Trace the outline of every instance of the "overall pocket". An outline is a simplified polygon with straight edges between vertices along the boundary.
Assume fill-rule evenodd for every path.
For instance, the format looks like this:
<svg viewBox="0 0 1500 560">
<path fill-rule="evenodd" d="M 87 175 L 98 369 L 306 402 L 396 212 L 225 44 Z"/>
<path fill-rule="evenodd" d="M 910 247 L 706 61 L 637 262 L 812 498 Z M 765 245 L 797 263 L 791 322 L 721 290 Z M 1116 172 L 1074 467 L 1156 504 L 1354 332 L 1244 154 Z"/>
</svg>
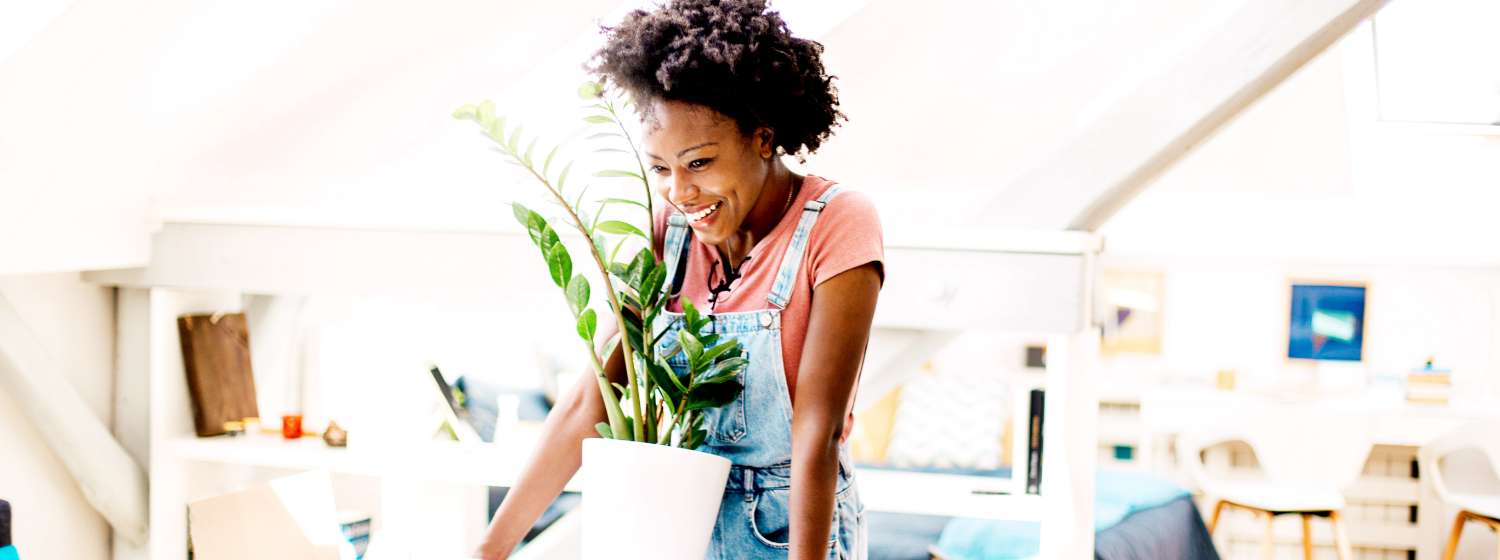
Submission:
<svg viewBox="0 0 1500 560">
<path fill-rule="evenodd" d="M 751 535 L 761 544 L 774 549 L 788 549 L 790 537 L 790 487 L 760 489 L 748 505 L 747 518 Z M 830 527 L 829 543 L 831 556 L 839 552 L 839 537 L 842 524 L 838 504 L 844 501 L 849 488 L 847 487 L 836 494 L 835 508 Z"/>
</svg>

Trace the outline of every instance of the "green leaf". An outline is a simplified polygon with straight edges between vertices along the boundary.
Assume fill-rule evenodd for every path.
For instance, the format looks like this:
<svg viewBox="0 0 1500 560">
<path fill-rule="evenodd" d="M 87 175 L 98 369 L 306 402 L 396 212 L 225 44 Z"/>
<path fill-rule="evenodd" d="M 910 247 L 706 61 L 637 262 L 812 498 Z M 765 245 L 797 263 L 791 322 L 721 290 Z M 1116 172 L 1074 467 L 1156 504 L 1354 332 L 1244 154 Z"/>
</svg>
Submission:
<svg viewBox="0 0 1500 560">
<path fill-rule="evenodd" d="M 606 147 L 600 148 L 594 150 L 595 153 L 618 153 L 630 155 L 633 155 L 633 152 L 624 149 L 612 147 Z"/>
<path fill-rule="evenodd" d="M 643 203 L 635 200 L 620 198 L 607 198 L 601 199 L 600 203 L 604 205 L 611 204 L 627 204 L 636 206 L 642 209 L 647 209 L 647 206 Z"/>
<path fill-rule="evenodd" d="M 735 357 L 720 361 L 707 371 L 699 375 L 695 381 L 695 385 L 710 385 L 738 379 L 740 373 L 749 363 L 745 357 Z M 701 360 L 707 363 L 708 360 Z"/>
<path fill-rule="evenodd" d="M 628 307 L 620 310 L 623 319 L 625 335 L 630 337 L 629 340 L 634 341 L 642 340 L 640 334 L 643 330 L 640 316 Z"/>
<path fill-rule="evenodd" d="M 593 176 L 602 178 L 613 177 L 619 177 L 634 178 L 638 180 L 645 180 L 639 173 L 630 171 L 606 169 L 596 172 Z"/>
<path fill-rule="evenodd" d="M 666 270 L 664 266 L 657 266 L 649 273 L 640 287 L 639 291 L 645 301 L 643 303 L 648 307 L 654 307 L 659 299 L 662 295 L 662 288 L 665 280 Z"/>
<path fill-rule="evenodd" d="M 542 251 L 544 258 L 548 258 L 553 247 L 559 244 L 559 238 L 557 233 L 544 219 L 537 234 L 538 237 L 536 243 Z"/>
<path fill-rule="evenodd" d="M 560 288 L 565 288 L 572 273 L 572 262 L 565 245 L 561 243 L 554 243 L 548 251 L 547 256 L 548 267 L 553 281 Z"/>
<path fill-rule="evenodd" d="M 639 236 L 644 239 L 648 239 L 645 233 L 635 226 L 626 222 L 615 220 L 608 220 L 598 224 L 598 229 L 607 233 L 619 235 L 630 234 Z"/>
<path fill-rule="evenodd" d="M 612 381 L 611 385 L 623 396 L 628 394 L 628 388 L 618 383 L 613 383 Z"/>
<path fill-rule="evenodd" d="M 568 302 L 575 316 L 581 313 L 588 305 L 590 298 L 590 285 L 586 278 L 581 274 L 576 274 L 567 284 L 566 291 Z"/>
<path fill-rule="evenodd" d="M 670 401 L 678 401 L 687 390 L 671 369 L 659 361 L 647 363 L 647 369 L 652 379 Z"/>
<path fill-rule="evenodd" d="M 473 104 L 465 104 L 451 113 L 453 118 L 461 120 L 473 120 L 477 119 L 477 115 L 478 107 Z"/>
<path fill-rule="evenodd" d="M 477 108 L 476 112 L 476 116 L 481 124 L 489 124 L 494 120 L 495 116 L 494 111 L 495 107 L 492 101 L 487 100 L 482 102 Z"/>
<path fill-rule="evenodd" d="M 610 124 L 615 122 L 611 117 L 604 115 L 587 115 L 584 119 L 586 123 L 593 124 Z"/>
<path fill-rule="evenodd" d="M 732 380 L 719 383 L 694 386 L 687 399 L 686 409 L 690 411 L 721 407 L 735 401 L 744 387 L 737 381 Z"/>
<path fill-rule="evenodd" d="M 596 424 L 596 430 L 604 439 L 615 439 L 608 423 L 604 422 L 600 422 Z"/>
<path fill-rule="evenodd" d="M 704 349 L 701 343 L 695 334 L 685 329 L 678 331 L 678 341 L 685 352 L 690 363 L 697 363 L 701 356 Z"/>
<path fill-rule="evenodd" d="M 592 341 L 596 332 L 597 320 L 597 315 L 593 309 L 585 309 L 578 319 L 577 324 L 577 330 L 580 337 L 587 341 Z"/>
<path fill-rule="evenodd" d="M 523 130 L 523 126 L 517 125 L 510 135 L 505 144 L 508 150 L 514 154 L 517 150 L 517 146 Z"/>
<path fill-rule="evenodd" d="M 581 84 L 577 91 L 579 98 L 586 101 L 590 101 L 595 100 L 603 95 L 603 87 L 596 81 L 590 80 Z"/>
<path fill-rule="evenodd" d="M 573 162 L 569 162 L 569 164 L 564 167 L 559 176 L 557 182 L 557 189 L 561 191 L 565 188 L 566 180 L 571 169 Z"/>
<path fill-rule="evenodd" d="M 632 259 L 628 267 L 628 279 L 632 287 L 637 287 L 637 285 L 655 266 L 655 260 L 650 250 L 645 248 L 641 248 Z"/>
<path fill-rule="evenodd" d="M 502 147 L 504 146 L 504 119 L 495 119 L 487 123 L 480 124 L 483 128 L 486 135 Z"/>
<path fill-rule="evenodd" d="M 706 441 L 707 435 L 707 430 L 700 428 L 688 431 L 689 435 L 682 441 L 682 448 L 693 450 L 698 448 Z"/>
<path fill-rule="evenodd" d="M 617 277 L 624 279 L 627 273 L 627 265 L 617 262 L 613 262 L 612 258 L 608 266 L 610 273 Z"/>
<path fill-rule="evenodd" d="M 528 145 L 521 160 L 529 167 L 532 166 L 532 155 L 535 147 L 540 138 L 536 136 Z"/>
<path fill-rule="evenodd" d="M 586 137 L 586 139 L 591 140 L 610 138 L 625 139 L 625 136 L 617 132 L 597 132 L 599 133 L 594 133 Z"/>
<path fill-rule="evenodd" d="M 721 356 L 724 356 L 726 360 L 740 355 L 741 351 L 740 343 L 734 339 L 730 339 L 722 343 L 710 347 L 705 350 L 701 358 L 704 363 L 712 363 Z"/>
<path fill-rule="evenodd" d="M 561 146 L 560 144 L 553 147 L 544 160 L 542 174 L 544 177 L 549 174 L 550 166 L 554 158 Z"/>
</svg>

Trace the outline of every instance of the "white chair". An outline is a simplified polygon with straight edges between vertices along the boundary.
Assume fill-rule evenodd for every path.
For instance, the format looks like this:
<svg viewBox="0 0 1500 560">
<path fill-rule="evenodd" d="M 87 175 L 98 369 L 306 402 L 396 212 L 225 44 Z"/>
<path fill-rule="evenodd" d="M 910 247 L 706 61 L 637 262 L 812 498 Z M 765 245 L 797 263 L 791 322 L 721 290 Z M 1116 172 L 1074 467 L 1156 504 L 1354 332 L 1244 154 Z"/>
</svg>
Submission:
<svg viewBox="0 0 1500 560">
<path fill-rule="evenodd" d="M 1312 559 L 1310 519 L 1315 516 L 1327 517 L 1332 525 L 1338 557 L 1342 560 L 1354 560 L 1341 517 L 1345 502 L 1342 492 L 1360 476 L 1371 447 L 1368 418 L 1322 410 L 1317 404 L 1285 405 L 1267 403 L 1263 406 L 1237 408 L 1232 413 L 1203 421 L 1203 425 L 1183 433 L 1178 440 L 1178 455 L 1189 476 L 1214 505 L 1208 527 L 1211 535 L 1225 507 L 1234 507 L 1251 511 L 1265 518 L 1267 528 L 1261 550 L 1267 559 L 1274 554 L 1273 520 L 1277 515 L 1296 514 L 1301 516 L 1304 557 Z M 1201 458 L 1204 451 L 1217 445 L 1237 441 L 1248 444 L 1260 465 L 1263 477 L 1249 480 L 1209 475 Z"/>
<path fill-rule="evenodd" d="M 1493 422 L 1475 421 L 1448 433 L 1419 448 L 1418 456 L 1422 481 L 1432 487 L 1443 503 L 1455 506 L 1460 510 L 1455 519 L 1451 533 L 1445 545 L 1443 560 L 1453 559 L 1462 530 L 1468 521 L 1482 522 L 1500 534 L 1500 494 L 1485 494 L 1454 492 L 1443 480 L 1441 464 L 1445 457 L 1462 450 L 1476 450 L 1484 455 L 1496 477 L 1500 480 L 1500 436 L 1495 435 Z"/>
</svg>

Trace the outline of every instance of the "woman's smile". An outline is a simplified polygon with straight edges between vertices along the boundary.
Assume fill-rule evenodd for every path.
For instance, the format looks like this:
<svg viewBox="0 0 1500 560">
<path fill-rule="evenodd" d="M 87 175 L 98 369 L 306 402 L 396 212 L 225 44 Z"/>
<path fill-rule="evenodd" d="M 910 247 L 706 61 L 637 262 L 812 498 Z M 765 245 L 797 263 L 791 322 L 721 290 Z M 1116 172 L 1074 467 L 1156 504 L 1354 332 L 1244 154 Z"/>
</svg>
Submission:
<svg viewBox="0 0 1500 560">
<path fill-rule="evenodd" d="M 709 228 L 718 215 L 718 210 L 723 206 L 723 202 L 720 201 L 695 212 L 686 214 L 692 226 L 696 228 Z"/>
</svg>

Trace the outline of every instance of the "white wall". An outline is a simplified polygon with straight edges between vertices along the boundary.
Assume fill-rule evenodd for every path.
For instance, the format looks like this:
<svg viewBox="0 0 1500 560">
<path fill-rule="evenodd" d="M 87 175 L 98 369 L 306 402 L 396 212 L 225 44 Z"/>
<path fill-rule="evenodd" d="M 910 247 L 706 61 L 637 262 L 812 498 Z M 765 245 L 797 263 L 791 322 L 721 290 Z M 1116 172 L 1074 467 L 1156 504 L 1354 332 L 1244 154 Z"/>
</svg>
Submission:
<svg viewBox="0 0 1500 560">
<path fill-rule="evenodd" d="M 0 391 L 0 492 L 0 497 L 11 502 L 14 516 L 13 539 L 23 558 L 52 558 L 76 560 L 104 560 L 110 554 L 110 531 L 106 522 L 86 502 L 72 478 L 6 392 Z M 71 384 L 97 417 L 108 425 L 112 413 L 114 333 L 114 290 L 82 283 L 76 273 L 0 277 L 0 295 L 13 304 L 34 333 L 36 340 L 51 353 L 64 376 L 54 382 Z"/>
<path fill-rule="evenodd" d="M 1248 386 L 1298 380 L 1308 366 L 1289 364 L 1285 357 L 1288 314 L 1288 284 L 1293 279 L 1362 281 L 1368 283 L 1365 367 L 1370 373 L 1401 373 L 1421 365 L 1428 356 L 1434 356 L 1439 366 L 1452 368 L 1459 390 L 1473 389 L 1500 395 L 1500 358 L 1495 343 L 1500 332 L 1495 310 L 1500 303 L 1500 269 L 1352 265 L 1340 266 L 1282 260 L 1126 258 L 1116 256 L 1104 258 L 1104 265 L 1163 271 L 1165 276 L 1163 349 L 1159 356 L 1123 356 L 1107 360 L 1105 364 L 1122 373 L 1137 372 L 1210 380 L 1217 369 L 1234 368 Z"/>
</svg>

